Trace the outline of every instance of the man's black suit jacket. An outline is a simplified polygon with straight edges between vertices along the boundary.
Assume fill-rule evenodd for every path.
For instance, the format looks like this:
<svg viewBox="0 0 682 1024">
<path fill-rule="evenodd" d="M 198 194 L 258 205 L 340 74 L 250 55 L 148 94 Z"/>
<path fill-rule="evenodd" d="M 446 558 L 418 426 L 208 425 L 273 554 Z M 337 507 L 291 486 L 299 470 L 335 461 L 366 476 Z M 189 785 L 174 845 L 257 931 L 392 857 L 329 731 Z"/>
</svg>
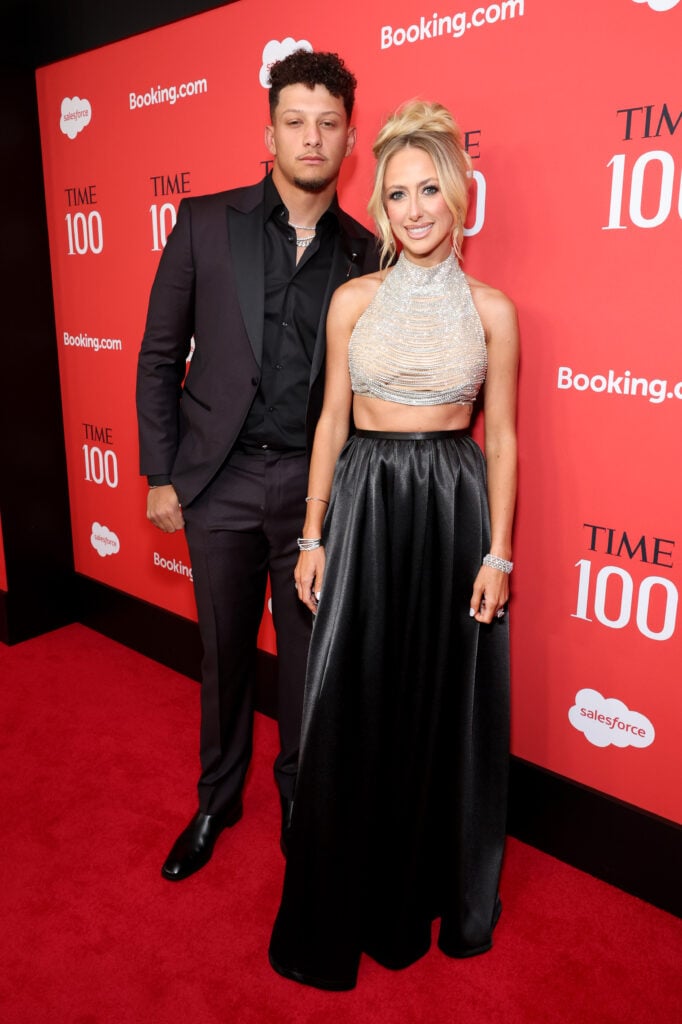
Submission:
<svg viewBox="0 0 682 1024">
<path fill-rule="evenodd" d="M 138 362 L 137 395 L 141 474 L 149 476 L 169 476 L 183 505 L 189 505 L 218 472 L 240 433 L 260 382 L 264 310 L 264 245 L 263 214 L 264 182 L 255 185 L 205 196 L 184 199 L 179 206 L 177 221 L 162 255 L 151 293 L 147 322 Z M 328 284 L 324 298 L 311 369 L 306 425 L 309 450 L 323 399 L 326 316 L 333 291 L 346 280 L 377 269 L 378 259 L 374 236 L 353 219 L 339 210 L 340 231 L 336 239 Z M 192 334 L 195 338 L 195 351 L 184 378 Z"/>
</svg>

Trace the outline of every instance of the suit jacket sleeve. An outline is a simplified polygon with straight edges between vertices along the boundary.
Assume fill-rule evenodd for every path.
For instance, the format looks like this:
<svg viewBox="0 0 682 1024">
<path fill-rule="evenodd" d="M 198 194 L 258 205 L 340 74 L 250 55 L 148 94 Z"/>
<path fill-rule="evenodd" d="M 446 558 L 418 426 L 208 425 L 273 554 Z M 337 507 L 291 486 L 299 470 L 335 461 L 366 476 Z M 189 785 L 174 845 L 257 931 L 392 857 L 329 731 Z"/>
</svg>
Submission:
<svg viewBox="0 0 682 1024">
<path fill-rule="evenodd" d="M 147 475 L 170 475 L 179 443 L 179 403 L 194 326 L 195 271 L 192 250 L 192 224 L 190 204 L 184 199 L 180 204 L 176 225 L 169 237 L 160 261 L 151 291 L 146 325 L 138 362 L 136 395 L 140 452 L 140 473 Z"/>
</svg>

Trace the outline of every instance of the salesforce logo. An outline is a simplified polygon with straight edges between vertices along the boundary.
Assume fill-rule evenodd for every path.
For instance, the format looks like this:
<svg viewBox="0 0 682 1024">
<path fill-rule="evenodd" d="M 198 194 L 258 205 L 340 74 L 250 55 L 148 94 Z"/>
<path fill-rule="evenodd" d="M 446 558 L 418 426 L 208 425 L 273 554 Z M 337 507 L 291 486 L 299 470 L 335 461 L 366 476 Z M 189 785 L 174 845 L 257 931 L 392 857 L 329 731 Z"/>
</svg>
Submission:
<svg viewBox="0 0 682 1024">
<path fill-rule="evenodd" d="M 60 131 L 73 141 L 81 131 L 90 123 L 92 116 L 92 109 L 89 101 L 76 96 L 72 98 L 65 97 L 62 101 L 60 115 Z"/>
<path fill-rule="evenodd" d="M 90 542 L 92 546 L 102 558 L 117 554 L 120 550 L 120 542 L 118 536 L 106 526 L 97 522 L 93 522 L 91 528 Z"/>
<path fill-rule="evenodd" d="M 270 88 L 270 68 L 274 63 L 283 59 L 298 50 L 314 51 L 312 45 L 308 40 L 297 41 L 290 36 L 281 41 L 271 39 L 265 46 L 262 53 L 262 63 L 259 74 L 259 80 L 262 88 Z"/>
<path fill-rule="evenodd" d="M 655 730 L 650 720 L 640 713 L 629 709 L 623 702 L 615 698 L 605 698 L 597 691 L 585 687 L 576 694 L 575 703 L 569 711 L 568 718 L 574 728 L 584 733 L 585 737 L 592 745 L 603 748 L 613 745 L 620 748 L 631 746 L 641 748 L 651 745 L 655 737 Z"/>
<path fill-rule="evenodd" d="M 635 3 L 647 3 L 652 10 L 658 12 L 665 12 L 674 8 L 681 0 L 634 0 Z"/>
</svg>

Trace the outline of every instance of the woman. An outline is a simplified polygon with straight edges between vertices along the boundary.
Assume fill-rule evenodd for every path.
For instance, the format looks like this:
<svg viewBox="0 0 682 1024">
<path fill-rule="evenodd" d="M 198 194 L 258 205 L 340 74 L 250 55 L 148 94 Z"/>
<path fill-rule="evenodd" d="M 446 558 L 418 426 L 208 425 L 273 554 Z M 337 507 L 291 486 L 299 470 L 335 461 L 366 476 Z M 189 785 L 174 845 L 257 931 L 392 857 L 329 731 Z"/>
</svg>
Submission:
<svg viewBox="0 0 682 1024">
<path fill-rule="evenodd" d="M 283 896 L 270 945 L 271 964 L 283 976 L 325 989 L 353 988 L 362 951 L 391 969 L 407 966 L 429 950 L 432 919 L 440 917 L 439 946 L 449 956 L 464 957 L 489 950 L 500 907 L 497 891 L 504 841 L 508 728 L 508 629 L 504 612 L 508 597 L 516 471 L 515 417 L 518 335 L 514 306 L 502 293 L 463 274 L 458 261 L 466 212 L 469 163 L 455 122 L 443 106 L 414 101 L 391 117 L 375 141 L 376 175 L 370 206 L 382 241 L 383 266 L 402 248 L 395 266 L 344 284 L 335 294 L 329 311 L 326 391 L 312 456 L 306 512 L 295 578 L 299 596 L 316 615 L 308 669 L 301 752 Z M 483 455 L 468 433 L 474 401 L 485 378 L 485 467 Z M 351 412 L 356 431 L 347 442 Z"/>
</svg>

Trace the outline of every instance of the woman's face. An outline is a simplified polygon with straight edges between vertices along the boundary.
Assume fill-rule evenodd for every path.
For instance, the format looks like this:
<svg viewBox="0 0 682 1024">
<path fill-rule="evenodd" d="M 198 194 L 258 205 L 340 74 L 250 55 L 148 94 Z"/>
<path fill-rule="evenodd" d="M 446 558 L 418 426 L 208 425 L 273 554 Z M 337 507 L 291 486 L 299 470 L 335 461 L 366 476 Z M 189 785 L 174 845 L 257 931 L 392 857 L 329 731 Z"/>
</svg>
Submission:
<svg viewBox="0 0 682 1024">
<path fill-rule="evenodd" d="M 452 236 L 454 228 L 454 218 L 442 195 L 435 167 L 431 158 L 424 150 L 414 147 L 407 147 L 400 150 L 388 161 L 384 177 L 383 198 L 385 209 L 395 237 L 402 245 L 407 257 L 413 262 L 428 266 L 437 264 L 447 258 L 452 248 Z"/>
</svg>

